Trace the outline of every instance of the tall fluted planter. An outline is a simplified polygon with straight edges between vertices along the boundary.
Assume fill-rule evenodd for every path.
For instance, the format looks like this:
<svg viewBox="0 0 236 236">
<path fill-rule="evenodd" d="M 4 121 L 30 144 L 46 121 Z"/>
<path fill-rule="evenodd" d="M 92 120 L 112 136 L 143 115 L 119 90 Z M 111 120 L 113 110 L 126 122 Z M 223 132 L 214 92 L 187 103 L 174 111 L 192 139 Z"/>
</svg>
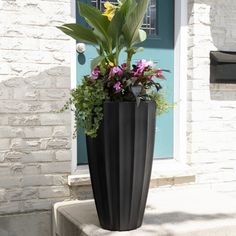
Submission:
<svg viewBox="0 0 236 236">
<path fill-rule="evenodd" d="M 104 118 L 96 138 L 87 137 L 87 142 L 88 158 L 91 178 L 93 191 L 98 215 L 101 226 L 105 229 L 117 231 L 122 231 L 135 229 L 141 226 L 143 218 L 147 197 L 149 186 L 152 164 L 154 144 L 155 128 L 155 118 L 156 106 L 153 101 L 141 101 L 138 107 L 135 102 L 105 102 L 103 108 Z"/>
</svg>

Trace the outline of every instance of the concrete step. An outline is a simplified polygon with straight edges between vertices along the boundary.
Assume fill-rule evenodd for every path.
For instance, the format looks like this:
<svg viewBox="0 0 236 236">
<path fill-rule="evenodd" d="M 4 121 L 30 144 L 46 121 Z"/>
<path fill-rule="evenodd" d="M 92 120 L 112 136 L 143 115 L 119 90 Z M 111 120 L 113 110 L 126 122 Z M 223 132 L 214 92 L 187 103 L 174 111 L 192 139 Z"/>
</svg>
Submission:
<svg viewBox="0 0 236 236">
<path fill-rule="evenodd" d="M 153 160 L 153 165 L 150 183 L 150 188 L 154 188 L 166 186 L 170 187 L 171 186 L 177 186 L 186 184 L 190 184 L 195 182 L 195 173 L 193 169 L 188 165 L 178 162 L 175 160 Z M 81 200 L 90 199 L 93 197 L 89 171 L 88 166 L 79 166 L 77 172 L 72 175 L 68 176 L 68 184 L 70 188 L 73 199 L 77 199 Z"/>
<path fill-rule="evenodd" d="M 104 235 L 109 236 L 128 236 L 132 235 L 137 236 L 220 236 L 236 236 L 236 199 L 224 194 L 203 189 L 186 187 L 186 188 L 162 190 L 154 189 L 150 190 L 143 224 L 142 227 L 136 230 L 125 232 L 113 232 L 101 229 L 98 220 L 95 207 L 93 200 L 83 201 L 79 201 L 61 202 L 54 205 L 54 233 L 58 236 L 100 236 Z"/>
</svg>

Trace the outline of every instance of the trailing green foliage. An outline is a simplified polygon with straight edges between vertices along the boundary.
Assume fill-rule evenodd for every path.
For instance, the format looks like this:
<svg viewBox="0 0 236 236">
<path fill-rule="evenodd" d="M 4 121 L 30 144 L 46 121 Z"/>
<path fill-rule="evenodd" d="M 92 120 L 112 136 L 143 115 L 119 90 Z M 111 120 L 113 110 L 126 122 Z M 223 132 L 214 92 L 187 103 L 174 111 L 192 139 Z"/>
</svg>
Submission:
<svg viewBox="0 0 236 236">
<path fill-rule="evenodd" d="M 153 91 L 148 94 L 150 99 L 154 101 L 155 101 L 157 108 L 156 113 L 158 116 L 164 114 L 162 113 L 166 113 L 169 109 L 174 108 L 175 104 L 171 103 L 169 103 L 166 99 L 166 94 L 162 91 L 158 92 L 158 93 Z"/>
<path fill-rule="evenodd" d="M 100 124 L 103 118 L 103 112 L 102 114 L 103 106 L 103 102 L 107 99 L 107 95 L 103 88 L 103 82 L 94 80 L 89 77 L 85 76 L 83 80 L 81 85 L 79 85 L 71 91 L 71 98 L 61 110 L 61 113 L 71 107 L 75 112 L 75 126 L 74 137 L 79 130 L 79 128 L 83 128 L 87 136 L 95 137 Z"/>
</svg>

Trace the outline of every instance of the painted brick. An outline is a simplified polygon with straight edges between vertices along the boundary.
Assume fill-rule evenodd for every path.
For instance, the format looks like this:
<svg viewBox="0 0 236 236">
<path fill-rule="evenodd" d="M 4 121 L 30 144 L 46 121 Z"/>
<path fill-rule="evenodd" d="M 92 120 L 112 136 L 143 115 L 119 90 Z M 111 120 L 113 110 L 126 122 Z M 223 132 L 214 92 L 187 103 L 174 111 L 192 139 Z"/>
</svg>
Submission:
<svg viewBox="0 0 236 236">
<path fill-rule="evenodd" d="M 1 188 L 7 189 L 20 188 L 22 185 L 22 177 L 13 177 L 7 176 L 9 177 L 3 176 L 0 179 L 0 184 Z"/>
<path fill-rule="evenodd" d="M 39 91 L 35 89 L 30 89 L 32 90 L 28 89 L 30 90 L 23 89 L 23 91 L 18 89 L 14 89 L 14 94 L 13 98 L 16 100 L 32 100 L 30 101 L 38 100 L 39 98 Z"/>
<path fill-rule="evenodd" d="M 6 115 L 1 114 L 0 125 L 8 125 L 8 116 Z"/>
<path fill-rule="evenodd" d="M 71 2 L 67 0 L 40 1 L 30 0 L 15 1 L 3 0 L 0 5 L 1 11 L 0 34 L 1 39 L 0 46 L 0 140 L 0 201 L 5 203 L 0 205 L 0 214 L 20 213 L 30 211 L 50 210 L 53 202 L 63 200 L 69 196 L 68 187 L 63 188 L 67 183 L 67 175 L 70 171 L 70 160 L 61 158 L 56 159 L 56 151 L 70 149 L 70 133 L 67 128 L 71 126 L 71 118 L 70 113 L 66 114 L 56 113 L 64 104 L 68 97 L 70 88 L 70 66 L 71 48 L 68 37 L 54 26 L 72 21 L 70 14 L 71 8 Z M 39 199 L 38 188 L 42 188 L 40 194 L 45 199 Z M 41 173 L 45 171 L 50 172 L 50 174 Z"/>
<path fill-rule="evenodd" d="M 236 38 L 235 29 L 232 25 L 236 20 L 235 14 L 236 6 L 236 2 L 232 0 L 226 1 L 215 0 L 197 1 L 189 1 L 189 45 L 188 58 L 190 59 L 188 63 L 188 115 L 187 135 L 188 143 L 188 156 L 192 162 L 192 167 L 196 169 L 198 183 L 219 184 L 225 182 L 235 182 L 236 151 L 234 142 L 235 138 L 235 124 L 236 119 L 235 112 L 236 108 L 235 85 L 231 84 L 210 84 L 209 79 L 210 68 L 209 63 L 209 54 L 211 50 L 236 51 L 235 42 Z"/>
<path fill-rule="evenodd" d="M 68 175 L 63 175 L 59 174 L 61 175 L 55 175 L 54 173 L 53 178 L 53 184 L 57 186 L 64 185 L 64 186 L 68 184 Z"/>
<path fill-rule="evenodd" d="M 71 118 L 71 114 L 67 112 L 66 113 L 50 114 L 41 114 L 40 116 L 40 120 L 42 125 L 66 125 L 70 124 Z"/>
<path fill-rule="evenodd" d="M 36 164 L 29 164 L 24 166 L 23 171 L 23 175 L 36 175 L 41 173 L 41 171 L 40 164 L 38 163 Z"/>
<path fill-rule="evenodd" d="M 11 201 L 15 201 L 20 199 L 22 200 L 33 199 L 38 198 L 38 189 L 36 188 L 22 188 L 18 189 L 11 189 L 6 191 L 5 195 L 6 199 L 10 200 Z"/>
<path fill-rule="evenodd" d="M 69 88 L 70 86 L 70 80 L 67 78 L 57 78 L 56 81 L 56 87 L 59 88 Z"/>
<path fill-rule="evenodd" d="M 22 129 L 18 129 L 8 126 L 0 126 L 0 138 L 14 138 L 18 136 L 21 136 L 22 132 Z"/>
<path fill-rule="evenodd" d="M 21 161 L 23 162 L 21 163 L 31 163 L 48 162 L 52 162 L 54 159 L 54 155 L 55 157 L 54 151 L 48 150 L 45 150 L 41 151 L 33 151 L 29 154 L 24 156 L 23 157 Z"/>
<path fill-rule="evenodd" d="M 41 124 L 40 120 L 39 115 L 27 115 L 29 114 L 25 115 L 18 114 L 16 115 L 9 115 L 8 121 L 9 119 L 9 125 L 14 126 L 34 126 L 39 125 Z"/>
<path fill-rule="evenodd" d="M 5 152 L 0 152 L 0 162 L 4 162 L 5 158 Z"/>
<path fill-rule="evenodd" d="M 10 146 L 10 140 L 5 138 L 1 138 L 0 141 L 0 150 L 8 149 Z"/>
<path fill-rule="evenodd" d="M 7 214 L 19 212 L 22 212 L 22 202 L 20 201 L 13 201 L 11 202 L 4 202 L 4 204 L 0 204 L 0 215 L 3 214 Z"/>
<path fill-rule="evenodd" d="M 54 128 L 53 131 L 53 136 L 56 137 L 67 137 L 71 135 L 71 127 L 67 126 L 68 127 L 64 126 L 58 126 Z"/>
<path fill-rule="evenodd" d="M 53 163 L 42 163 L 41 166 L 41 172 L 44 174 L 49 174 L 58 173 L 65 174 L 70 173 L 71 167 L 71 163 L 69 162 L 57 162 Z"/>
<path fill-rule="evenodd" d="M 28 127 L 24 128 L 24 133 L 26 138 L 39 138 L 48 137 L 52 136 L 52 127 L 48 126 L 49 127 L 40 126 L 42 127 Z"/>
<path fill-rule="evenodd" d="M 24 211 L 37 211 L 41 210 L 39 211 L 46 210 L 51 210 L 52 208 L 53 202 L 48 199 L 34 199 L 32 200 L 28 200 L 24 201 L 23 206 Z"/>
<path fill-rule="evenodd" d="M 64 99 L 64 100 L 68 99 L 69 92 L 68 88 L 67 90 L 59 89 L 49 89 L 45 90 L 41 90 L 40 93 L 40 100 L 60 100 Z"/>
<path fill-rule="evenodd" d="M 8 201 L 7 200 L 6 195 L 6 191 L 4 189 L 0 189 L 0 202 Z"/>
<path fill-rule="evenodd" d="M 31 175 L 27 176 L 23 176 L 22 179 L 22 185 L 23 187 L 36 186 L 48 186 L 53 185 L 54 182 L 53 181 L 54 176 L 50 175 Z"/>
<path fill-rule="evenodd" d="M 27 154 L 22 152 L 14 151 L 8 150 L 10 151 L 6 151 L 4 156 L 4 160 L 5 159 L 12 162 L 16 161 L 20 161 L 18 160 L 24 158 Z"/>
<path fill-rule="evenodd" d="M 55 157 L 57 161 L 70 161 L 72 159 L 72 155 L 71 150 L 58 150 L 57 152 L 56 150 L 56 155 Z"/>
<path fill-rule="evenodd" d="M 70 143 L 68 139 L 66 138 L 58 138 L 50 140 L 49 140 L 47 144 L 48 149 L 49 148 L 58 149 L 63 149 L 68 148 L 70 147 Z"/>
<path fill-rule="evenodd" d="M 39 188 L 39 198 L 43 198 L 41 199 L 47 198 L 64 197 L 69 197 L 70 195 L 69 187 L 67 186 L 68 187 L 58 186 L 55 186 L 51 187 L 43 187 Z"/>
</svg>

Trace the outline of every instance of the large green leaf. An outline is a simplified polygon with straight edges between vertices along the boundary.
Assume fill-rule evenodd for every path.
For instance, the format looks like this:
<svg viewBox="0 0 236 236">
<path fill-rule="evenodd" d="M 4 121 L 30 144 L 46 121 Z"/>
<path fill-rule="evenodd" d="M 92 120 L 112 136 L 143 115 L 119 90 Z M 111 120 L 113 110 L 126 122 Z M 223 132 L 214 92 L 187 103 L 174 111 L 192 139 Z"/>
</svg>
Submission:
<svg viewBox="0 0 236 236">
<path fill-rule="evenodd" d="M 129 10 L 131 3 L 132 5 L 133 0 L 126 0 L 122 5 L 119 10 L 117 10 L 116 14 L 115 14 L 110 23 L 108 29 L 108 35 L 112 37 L 113 47 L 113 48 L 117 45 L 120 35 L 121 37 L 122 32 L 122 28 L 125 23 L 126 16 Z"/>
<path fill-rule="evenodd" d="M 134 38 L 132 45 L 138 44 L 146 40 L 147 36 L 146 32 L 144 30 L 140 29 L 139 31 L 138 29 L 138 34 L 136 34 L 136 38 Z"/>
<path fill-rule="evenodd" d="M 110 22 L 107 17 L 102 15 L 102 12 L 97 9 L 91 5 L 80 2 L 79 2 L 78 6 L 79 6 L 80 15 L 85 18 L 85 19 L 89 25 L 93 28 L 94 28 L 94 32 L 104 41 L 106 41 L 109 39 L 107 34 L 107 30 Z"/>
<path fill-rule="evenodd" d="M 149 0 L 142 0 L 138 2 L 138 3 L 132 11 L 128 14 L 126 18 L 126 22 L 123 27 L 123 32 L 127 43 L 127 47 L 131 47 L 135 42 L 139 36 L 139 30 L 142 25 L 144 16 L 148 6 Z"/>
<path fill-rule="evenodd" d="M 96 35 L 94 34 L 92 30 L 86 28 L 78 24 L 64 24 L 64 25 L 57 27 L 59 29 L 66 34 L 70 36 L 76 40 L 77 40 L 88 43 L 94 44 L 98 44 Z"/>
<path fill-rule="evenodd" d="M 105 56 L 99 56 L 95 58 L 91 61 L 91 70 L 93 70 L 96 66 L 100 64 L 101 61 L 105 59 Z"/>
</svg>

